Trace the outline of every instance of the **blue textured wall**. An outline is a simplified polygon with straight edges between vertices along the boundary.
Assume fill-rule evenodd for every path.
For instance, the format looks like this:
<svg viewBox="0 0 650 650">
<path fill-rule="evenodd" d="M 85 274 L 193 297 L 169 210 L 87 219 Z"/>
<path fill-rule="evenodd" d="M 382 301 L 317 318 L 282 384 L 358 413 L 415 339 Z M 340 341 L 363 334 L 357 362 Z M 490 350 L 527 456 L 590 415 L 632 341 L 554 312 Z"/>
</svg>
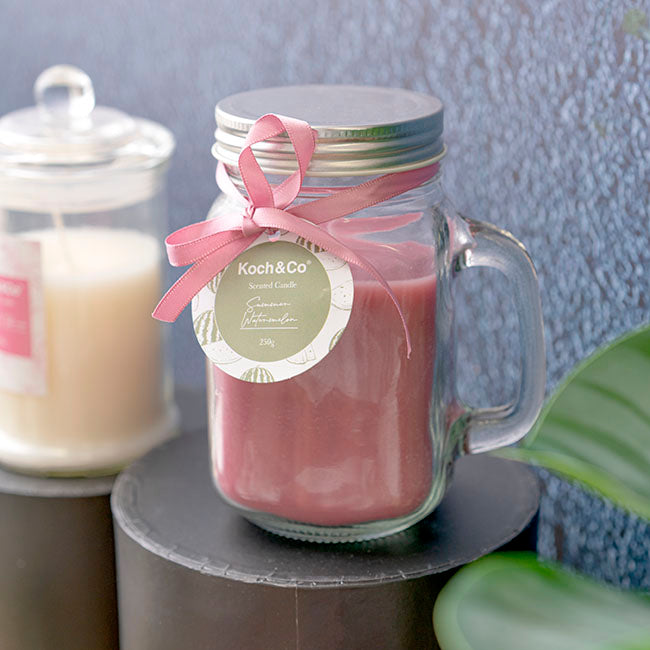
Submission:
<svg viewBox="0 0 650 650">
<path fill-rule="evenodd" d="M 445 101 L 449 155 L 445 165 L 446 184 L 458 207 L 467 214 L 500 224 L 525 242 L 538 266 L 546 321 L 550 385 L 599 344 L 650 318 L 649 185 L 650 55 L 649 2 L 594 0 L 356 0 L 352 1 L 204 0 L 84 0 L 0 0 L 0 114 L 31 103 L 31 83 L 45 66 L 63 62 L 79 65 L 92 76 L 99 102 L 160 121 L 172 129 L 179 143 L 170 180 L 172 227 L 203 218 L 215 194 L 211 149 L 214 102 L 228 94 L 253 87 L 304 82 L 350 82 L 403 86 L 437 94 Z M 472 298 L 460 311 L 463 333 L 461 355 L 464 385 L 473 387 L 476 400 L 504 398 L 512 390 L 513 348 L 507 341 L 515 328 L 505 290 L 493 287 L 491 274 L 478 272 L 462 282 L 461 293 Z M 203 381 L 202 359 L 186 315 L 174 329 L 177 378 L 183 383 Z"/>
</svg>

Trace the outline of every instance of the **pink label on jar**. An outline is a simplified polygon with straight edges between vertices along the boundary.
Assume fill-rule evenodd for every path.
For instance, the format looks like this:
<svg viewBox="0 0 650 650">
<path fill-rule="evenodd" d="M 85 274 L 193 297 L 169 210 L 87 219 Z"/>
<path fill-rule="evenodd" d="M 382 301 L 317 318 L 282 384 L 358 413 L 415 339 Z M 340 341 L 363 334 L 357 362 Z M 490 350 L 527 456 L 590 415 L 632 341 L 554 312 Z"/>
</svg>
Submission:
<svg viewBox="0 0 650 650">
<path fill-rule="evenodd" d="M 41 244 L 19 236 L 0 235 L 0 389 L 20 394 L 42 395 L 46 393 L 46 346 L 45 317 L 41 262 Z"/>
<path fill-rule="evenodd" d="M 31 357 L 30 309 L 29 304 L 29 283 L 25 280 L 20 280 L 0 275 L 0 350 L 19 356 Z"/>
</svg>

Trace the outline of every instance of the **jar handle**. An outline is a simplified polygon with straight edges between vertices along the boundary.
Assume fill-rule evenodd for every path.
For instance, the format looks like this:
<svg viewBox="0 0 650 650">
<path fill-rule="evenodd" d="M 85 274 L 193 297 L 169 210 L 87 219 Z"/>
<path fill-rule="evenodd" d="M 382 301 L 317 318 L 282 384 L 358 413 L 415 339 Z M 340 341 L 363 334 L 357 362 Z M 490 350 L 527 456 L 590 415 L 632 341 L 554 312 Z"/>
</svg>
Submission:
<svg viewBox="0 0 650 650">
<path fill-rule="evenodd" d="M 519 324 L 519 341 L 521 364 L 521 375 L 517 398 L 514 403 L 491 408 L 471 410 L 465 417 L 464 451 L 471 454 L 484 452 L 515 443 L 528 433 L 540 412 L 544 397 L 546 376 L 545 365 L 545 349 L 540 295 L 536 272 L 531 259 L 523 245 L 508 233 L 492 225 L 462 217 L 467 223 L 475 245 L 465 249 L 458 259 L 458 268 L 489 267 L 499 270 L 510 282 Z"/>
</svg>

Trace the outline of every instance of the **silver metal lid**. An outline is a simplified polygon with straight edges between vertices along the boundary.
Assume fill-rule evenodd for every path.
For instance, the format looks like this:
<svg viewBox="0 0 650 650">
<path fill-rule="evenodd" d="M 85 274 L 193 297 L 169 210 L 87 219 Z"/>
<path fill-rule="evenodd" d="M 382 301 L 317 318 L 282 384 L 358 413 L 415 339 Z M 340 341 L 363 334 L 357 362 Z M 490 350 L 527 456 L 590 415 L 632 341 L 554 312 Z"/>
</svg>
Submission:
<svg viewBox="0 0 650 650">
<path fill-rule="evenodd" d="M 215 110 L 217 126 L 212 154 L 227 165 L 235 165 L 247 133 L 257 119 L 267 113 L 276 113 L 307 121 L 317 132 L 316 149 L 307 174 L 313 176 L 357 176 L 402 171 L 422 167 L 439 160 L 446 153 L 443 141 L 443 106 L 439 98 L 403 89 L 342 85 L 305 85 L 259 89 L 229 96 L 218 103 Z M 298 168 L 288 136 L 284 134 L 253 147 L 257 160 L 264 172 L 271 174 L 288 175 Z"/>
</svg>

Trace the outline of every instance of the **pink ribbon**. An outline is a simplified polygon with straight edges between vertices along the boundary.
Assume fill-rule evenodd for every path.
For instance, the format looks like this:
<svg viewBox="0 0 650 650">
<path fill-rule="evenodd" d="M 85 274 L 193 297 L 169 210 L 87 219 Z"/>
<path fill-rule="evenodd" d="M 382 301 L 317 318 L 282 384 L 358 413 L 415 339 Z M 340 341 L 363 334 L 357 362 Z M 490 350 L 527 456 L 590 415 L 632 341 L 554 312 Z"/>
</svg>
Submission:
<svg viewBox="0 0 650 650">
<path fill-rule="evenodd" d="M 267 114 L 258 119 L 249 131 L 238 160 L 239 171 L 247 193 L 247 198 L 237 191 L 222 162 L 217 166 L 217 182 L 222 189 L 230 194 L 234 192 L 243 199 L 241 211 L 186 226 L 169 235 L 165 242 L 169 260 L 173 266 L 192 265 L 167 292 L 152 313 L 155 319 L 172 323 L 197 293 L 214 277 L 254 242 L 263 231 L 286 230 L 306 239 L 336 256 L 364 270 L 381 285 L 394 303 L 404 328 L 409 356 L 411 351 L 410 335 L 403 312 L 392 290 L 381 274 L 369 261 L 319 226 L 390 199 L 419 186 L 434 176 L 440 167 L 437 163 L 409 171 L 387 174 L 356 186 L 337 191 L 329 196 L 289 208 L 300 192 L 306 172 L 315 149 L 316 133 L 306 122 L 274 114 Z M 255 158 L 251 146 L 279 135 L 287 133 L 296 155 L 299 169 L 277 186 L 270 185 Z M 382 217 L 370 217 L 364 227 L 355 227 L 355 234 L 362 232 L 375 232 Z M 410 223 L 414 215 L 405 215 Z"/>
</svg>

